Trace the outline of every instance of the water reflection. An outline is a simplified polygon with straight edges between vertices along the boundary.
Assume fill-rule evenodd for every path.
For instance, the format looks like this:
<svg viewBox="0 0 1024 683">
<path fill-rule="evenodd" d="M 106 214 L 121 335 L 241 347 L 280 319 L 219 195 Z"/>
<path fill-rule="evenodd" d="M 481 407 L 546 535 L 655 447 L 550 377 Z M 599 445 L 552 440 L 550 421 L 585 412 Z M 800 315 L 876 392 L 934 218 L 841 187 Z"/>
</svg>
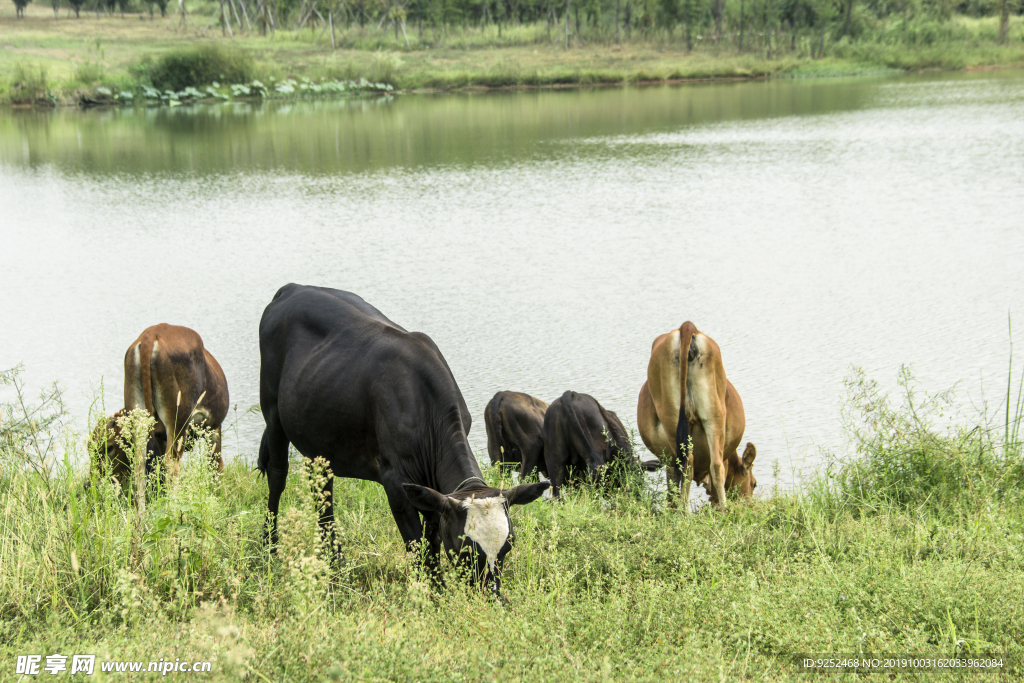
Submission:
<svg viewBox="0 0 1024 683">
<path fill-rule="evenodd" d="M 234 103 L 172 107 L 19 113 L 0 122 L 0 160 L 25 163 L 17 137 L 28 140 L 31 166 L 56 162 L 63 168 L 99 173 L 186 171 L 200 173 L 219 173 L 240 167 L 326 173 L 406 166 L 489 163 L 498 160 L 551 158 L 553 152 L 542 143 L 581 137 L 664 131 L 704 122 L 822 113 L 860 108 L 872 90 L 865 82 L 805 84 L 774 82 L 587 90 L 557 90 L 341 99 L 298 102 Z"/>
</svg>

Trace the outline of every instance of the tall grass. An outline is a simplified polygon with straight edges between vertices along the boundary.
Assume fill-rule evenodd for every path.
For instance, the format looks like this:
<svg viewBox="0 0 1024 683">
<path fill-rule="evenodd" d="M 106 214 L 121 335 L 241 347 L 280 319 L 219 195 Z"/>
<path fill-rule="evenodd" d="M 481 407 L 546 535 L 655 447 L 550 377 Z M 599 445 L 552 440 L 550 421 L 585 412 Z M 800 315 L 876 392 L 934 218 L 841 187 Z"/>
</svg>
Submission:
<svg viewBox="0 0 1024 683">
<path fill-rule="evenodd" d="M 49 92 L 47 72 L 44 66 L 23 60 L 19 60 L 15 65 L 9 77 L 8 92 L 8 98 L 12 104 L 24 104 L 51 103 L 48 99 Z"/>
<path fill-rule="evenodd" d="M 163 90 L 181 91 L 190 86 L 207 85 L 214 82 L 245 83 L 253 78 L 253 59 L 246 53 L 233 49 L 226 49 L 214 44 L 206 44 L 189 48 L 175 50 L 161 56 L 153 62 L 144 61 L 136 71 L 157 88 Z"/>
<path fill-rule="evenodd" d="M 838 510 L 857 512 L 899 510 L 927 511 L 931 513 L 969 515 L 984 507 L 1006 504 L 1017 505 L 1024 502 L 1024 460 L 1019 439 L 1020 408 L 1024 395 L 1011 396 L 1013 373 L 1009 373 L 1005 424 L 978 419 L 972 424 L 959 419 L 951 391 L 932 395 L 918 391 L 910 370 L 904 366 L 899 375 L 900 404 L 894 405 L 880 390 L 878 383 L 865 377 L 860 369 L 846 380 L 849 395 L 845 413 L 848 429 L 856 449 L 856 458 L 833 462 L 818 487 L 827 487 L 828 505 Z M 935 424 L 945 419 L 949 423 L 941 430 Z"/>
<path fill-rule="evenodd" d="M 447 569 L 447 588 L 434 590 L 400 540 L 380 486 L 352 480 L 335 481 L 336 539 L 344 561 L 332 561 L 317 532 L 321 464 L 308 465 L 294 455 L 280 520 L 281 551 L 272 556 L 264 549 L 266 486 L 244 458 L 231 462 L 220 477 L 207 466 L 210 443 L 199 437 L 187 453 L 177 482 L 150 478 L 144 513 L 106 477 L 83 466 L 86 440 L 64 428 L 58 390 L 29 402 L 16 371 L 1 375 L 14 395 L 0 426 L 0 660 L 31 652 L 87 652 L 104 659 L 212 659 L 214 680 L 555 680 L 711 680 L 802 678 L 793 654 L 871 652 L 1004 655 L 1006 681 L 1024 674 L 1024 504 L 1013 485 L 1020 482 L 1020 446 L 996 439 L 992 430 L 936 429 L 946 402 L 926 398 L 894 406 L 860 375 L 852 377 L 850 424 L 859 430 L 857 458 L 839 460 L 801 492 L 781 491 L 721 514 L 706 506 L 690 517 L 664 507 L 662 498 L 630 470 L 513 511 L 516 542 L 506 561 L 504 587 L 511 604 L 503 607 Z M 488 468 L 484 476 L 494 485 L 509 485 L 508 475 Z"/>
</svg>

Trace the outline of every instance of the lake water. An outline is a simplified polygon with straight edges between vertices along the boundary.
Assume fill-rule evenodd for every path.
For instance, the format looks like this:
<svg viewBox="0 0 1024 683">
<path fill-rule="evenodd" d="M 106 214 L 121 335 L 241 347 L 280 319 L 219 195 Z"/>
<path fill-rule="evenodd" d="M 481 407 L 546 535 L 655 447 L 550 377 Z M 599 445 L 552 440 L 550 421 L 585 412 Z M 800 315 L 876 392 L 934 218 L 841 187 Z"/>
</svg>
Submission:
<svg viewBox="0 0 1024 683">
<path fill-rule="evenodd" d="M 1005 393 L 1009 353 L 1008 312 L 1024 327 L 1024 71 L 998 71 L 852 80 L 782 81 L 613 89 L 398 96 L 391 99 L 219 105 L 138 110 L 19 112 L 0 114 L 0 368 L 23 362 L 31 388 L 59 379 L 81 428 L 102 377 L 108 411 L 120 407 L 123 352 L 144 327 L 163 321 L 195 328 L 226 371 L 239 418 L 225 427 L 225 452 L 252 455 L 258 446 L 263 420 L 243 412 L 258 401 L 258 320 L 276 290 L 289 281 L 353 290 L 405 328 L 427 332 L 445 353 L 475 418 L 470 440 L 486 460 L 483 407 L 497 389 L 522 390 L 550 402 L 567 389 L 590 393 L 632 425 L 652 339 L 690 318 L 722 347 L 726 371 L 745 401 L 748 439 L 758 444 L 758 481 L 769 485 L 775 459 L 787 484 L 821 461 L 821 449 L 846 450 L 840 419 L 844 378 L 855 365 L 891 388 L 901 363 L 911 364 L 925 389 L 954 386 L 967 409 L 998 406 Z"/>
</svg>

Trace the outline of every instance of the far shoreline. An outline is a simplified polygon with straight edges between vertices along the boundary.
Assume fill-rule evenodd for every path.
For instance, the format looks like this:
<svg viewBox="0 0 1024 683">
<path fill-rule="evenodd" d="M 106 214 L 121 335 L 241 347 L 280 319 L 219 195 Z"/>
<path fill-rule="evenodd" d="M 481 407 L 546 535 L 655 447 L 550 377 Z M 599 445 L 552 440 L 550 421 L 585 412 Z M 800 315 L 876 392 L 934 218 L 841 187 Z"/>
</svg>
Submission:
<svg viewBox="0 0 1024 683">
<path fill-rule="evenodd" d="M 211 97 L 181 102 L 188 105 L 209 105 L 221 103 L 243 103 L 254 104 L 264 102 L 289 103 L 320 100 L 350 99 L 396 95 L 438 95 L 478 93 L 521 92 L 556 90 L 610 89 L 636 87 L 682 86 L 706 84 L 767 82 L 773 80 L 816 80 L 885 77 L 895 78 L 924 73 L 943 74 L 1024 69 L 1023 64 L 965 66 L 961 68 L 926 67 L 910 70 L 884 69 L 867 69 L 814 75 L 794 75 L 788 72 L 768 74 L 716 76 L 589 82 L 523 83 L 502 85 L 476 84 L 454 86 L 362 91 L 344 95 L 317 97 L 288 96 L 248 97 L 221 99 Z M 81 99 L 85 93 L 79 89 L 73 98 L 19 103 L 5 102 L 10 111 L 41 111 L 71 108 L 105 110 L 115 108 L 168 106 L 157 102 L 120 101 L 116 100 L 86 102 Z"/>
<path fill-rule="evenodd" d="M 228 63 L 242 64 L 243 79 L 214 71 L 212 78 L 195 77 L 188 87 L 200 89 L 181 101 L 301 100 L 316 97 L 350 97 L 353 83 L 360 94 L 377 91 L 407 94 L 550 90 L 574 88 L 672 85 L 908 74 L 1024 68 L 1024 49 L 1019 18 L 1013 17 L 1011 39 L 1002 44 L 985 39 L 992 20 L 955 17 L 949 21 L 974 39 L 943 37 L 930 44 L 877 44 L 871 36 L 854 41 L 829 33 L 824 55 L 806 32 L 777 34 L 769 49 L 751 44 L 741 52 L 731 41 L 703 41 L 688 52 L 677 34 L 657 34 L 620 43 L 599 36 L 566 48 L 541 26 L 521 27 L 515 38 L 496 43 L 489 29 L 472 28 L 443 35 L 437 44 L 416 36 L 412 45 L 386 43 L 372 31 L 346 29 L 336 49 L 308 32 L 278 31 L 276 36 L 242 35 L 226 38 L 213 31 L 174 30 L 163 20 L 129 15 L 123 19 L 112 16 L 54 19 L 49 7 L 34 3 L 27 6 L 25 19 L 14 19 L 12 4 L 0 9 L 0 105 L 23 109 L 139 103 L 157 82 L 153 74 L 165 57 L 203 50 L 220 50 Z M 242 90 L 254 83 L 267 83 L 260 97 Z M 166 92 L 165 102 L 184 94 L 183 83 Z M 274 88 L 291 80 L 295 88 Z"/>
</svg>

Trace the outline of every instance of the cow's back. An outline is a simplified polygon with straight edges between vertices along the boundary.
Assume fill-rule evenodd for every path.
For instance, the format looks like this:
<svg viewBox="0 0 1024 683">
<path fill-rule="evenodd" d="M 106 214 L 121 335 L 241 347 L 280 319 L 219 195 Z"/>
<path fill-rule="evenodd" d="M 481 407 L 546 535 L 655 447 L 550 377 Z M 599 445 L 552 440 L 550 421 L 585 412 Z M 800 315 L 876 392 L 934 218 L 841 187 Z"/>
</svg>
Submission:
<svg viewBox="0 0 1024 683">
<path fill-rule="evenodd" d="M 382 441 L 400 433 L 407 436 L 433 422 L 438 413 L 454 413 L 460 420 L 464 432 L 469 430 L 468 410 L 452 374 L 438 349 L 426 335 L 404 330 L 355 294 L 326 288 L 286 285 L 266 308 L 260 326 L 261 374 L 261 402 L 265 416 L 279 421 L 289 441 L 308 457 L 335 454 L 332 466 L 336 475 L 375 479 L 379 470 L 397 466 L 377 459 L 382 450 Z"/>
<path fill-rule="evenodd" d="M 488 450 L 491 462 L 520 463 L 544 468 L 544 462 L 533 462 L 537 457 L 542 455 L 544 416 L 549 404 L 526 393 L 510 391 L 498 391 L 485 407 L 485 427 L 488 439 Z"/>
<path fill-rule="evenodd" d="M 349 292 L 327 288 L 289 284 L 279 289 L 264 311 L 259 328 L 260 345 L 263 363 L 291 349 L 302 346 L 304 342 L 313 344 L 321 342 L 329 337 L 342 334 L 355 338 L 360 334 L 371 334 L 385 328 L 406 331 L 360 297 Z"/>
<path fill-rule="evenodd" d="M 365 381 L 387 345 L 386 337 L 406 332 L 354 293 L 326 288 L 289 284 L 279 290 L 264 311 L 259 328 L 261 363 L 261 405 L 277 404 L 280 399 L 284 402 L 279 408 L 294 411 L 308 403 L 317 404 L 331 399 L 337 388 L 339 374 L 345 377 L 345 388 L 354 394 L 354 382 Z"/>
<path fill-rule="evenodd" d="M 568 466 L 585 466 L 592 453 L 598 453 L 603 449 L 604 441 L 602 430 L 604 426 L 598 402 L 590 395 L 570 391 L 566 391 L 549 405 L 544 417 L 543 434 L 546 450 L 545 455 L 562 461 Z"/>
<path fill-rule="evenodd" d="M 405 332 L 380 312 L 355 294 L 335 289 L 289 284 L 280 289 L 266 308 L 260 321 L 259 334 L 261 361 L 261 402 L 275 399 L 283 381 L 287 381 L 286 372 L 292 376 L 303 366 L 308 364 L 316 354 L 336 355 L 351 353 L 354 347 L 365 344 L 389 330 Z"/>
<path fill-rule="evenodd" d="M 184 326 L 162 323 L 148 327 L 129 347 L 125 356 L 125 405 L 127 409 L 146 409 L 152 411 L 162 423 L 167 421 L 164 416 L 184 411 L 185 416 L 200 400 L 199 409 L 210 427 L 219 427 L 228 412 L 229 398 L 226 378 L 220 365 L 204 345 L 201 337 L 196 331 Z"/>
</svg>

